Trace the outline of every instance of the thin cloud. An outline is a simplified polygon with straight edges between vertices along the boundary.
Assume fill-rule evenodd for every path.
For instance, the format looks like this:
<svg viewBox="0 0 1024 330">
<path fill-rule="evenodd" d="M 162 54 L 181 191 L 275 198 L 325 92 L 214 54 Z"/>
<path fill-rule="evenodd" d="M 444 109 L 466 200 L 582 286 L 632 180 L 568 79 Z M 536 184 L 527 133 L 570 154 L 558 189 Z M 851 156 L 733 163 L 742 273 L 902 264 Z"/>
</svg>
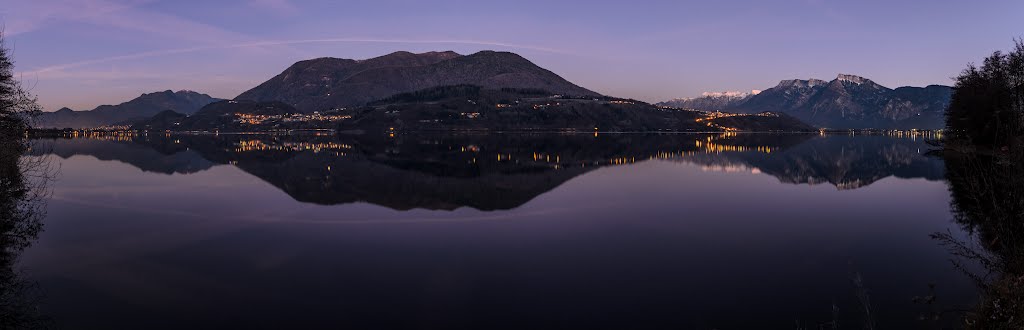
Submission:
<svg viewBox="0 0 1024 330">
<path fill-rule="evenodd" d="M 4 9 L 0 14 L 4 20 L 6 28 L 5 35 L 13 36 L 37 30 L 52 22 L 65 21 L 95 21 L 100 17 L 104 17 L 122 11 L 131 9 L 147 3 L 148 1 L 136 1 L 124 3 L 118 3 L 98 0 L 59 1 L 36 0 L 17 3 L 10 7 Z"/>
<path fill-rule="evenodd" d="M 36 75 L 62 71 L 64 70 L 82 67 L 98 64 L 116 62 L 120 61 L 170 55 L 188 53 L 219 48 L 217 47 L 195 47 L 188 48 L 161 50 L 143 52 L 130 54 L 107 57 L 81 61 L 62 64 L 50 66 L 31 71 L 20 73 L 23 75 Z"/>
<path fill-rule="evenodd" d="M 55 65 L 20 73 L 24 75 L 39 75 L 98 64 L 181 54 L 223 49 L 293 45 L 304 44 L 354 42 L 379 43 L 422 44 L 459 44 L 489 46 L 531 50 L 550 53 L 565 54 L 572 54 L 562 50 L 551 48 L 527 45 L 488 41 L 457 39 L 425 40 L 407 39 L 344 38 L 343 38 L 330 38 L 324 39 L 279 40 L 261 41 L 215 46 L 207 46 L 173 49 L 157 50 L 114 56 Z"/>
<path fill-rule="evenodd" d="M 299 8 L 288 0 L 251 0 L 248 5 L 277 13 L 288 15 L 294 15 L 299 12 Z"/>
<path fill-rule="evenodd" d="M 5 9 L 4 13 L 5 24 L 9 27 L 6 35 L 11 36 L 41 29 L 55 23 L 71 22 L 111 28 L 145 34 L 151 38 L 155 37 L 199 43 L 216 44 L 231 40 L 252 40 L 249 36 L 221 28 L 214 25 L 198 22 L 169 14 L 146 9 L 143 5 L 155 2 L 157 0 L 120 0 L 116 1 L 98 0 L 35 0 L 17 4 L 11 9 Z M 270 1 L 275 4 L 282 1 Z"/>
</svg>

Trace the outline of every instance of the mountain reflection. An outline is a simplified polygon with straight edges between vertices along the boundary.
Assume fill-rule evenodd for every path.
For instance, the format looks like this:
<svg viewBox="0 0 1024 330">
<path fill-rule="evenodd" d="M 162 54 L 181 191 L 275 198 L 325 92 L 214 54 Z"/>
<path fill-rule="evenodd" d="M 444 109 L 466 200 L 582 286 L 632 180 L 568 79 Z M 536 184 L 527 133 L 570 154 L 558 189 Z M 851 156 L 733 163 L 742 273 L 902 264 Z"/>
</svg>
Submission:
<svg viewBox="0 0 1024 330">
<path fill-rule="evenodd" d="M 115 135 L 94 135 L 70 139 L 36 140 L 36 153 L 52 153 L 65 158 L 77 155 L 90 155 L 102 160 L 114 160 L 126 163 L 145 171 L 169 174 L 188 174 L 206 170 L 218 165 L 232 165 L 277 187 L 298 201 L 328 205 L 358 202 L 366 202 L 399 210 L 418 208 L 448 210 L 464 207 L 486 210 L 499 210 L 515 208 L 577 176 L 602 167 L 623 165 L 655 159 L 696 164 L 711 169 L 752 171 L 774 176 L 784 183 L 799 184 L 829 183 L 841 189 L 858 188 L 889 176 L 943 180 L 942 160 L 923 155 L 924 141 L 884 136 L 822 136 L 807 134 L 542 134 L 452 134 L 392 136 L 315 134 L 261 135 L 203 135 L 125 134 Z"/>
<path fill-rule="evenodd" d="M 800 143 L 796 143 L 787 148 L 767 153 L 745 152 L 723 153 L 703 153 L 684 158 L 683 161 L 695 163 L 715 168 L 744 168 L 774 176 L 784 183 L 797 184 L 818 184 L 827 183 L 835 186 L 839 189 L 854 189 L 863 187 L 882 179 L 891 176 L 902 178 L 923 178 L 929 180 L 942 180 L 944 174 L 943 161 L 924 155 L 929 147 L 920 140 L 894 138 L 886 136 L 846 136 L 840 135 L 808 139 Z"/>
</svg>

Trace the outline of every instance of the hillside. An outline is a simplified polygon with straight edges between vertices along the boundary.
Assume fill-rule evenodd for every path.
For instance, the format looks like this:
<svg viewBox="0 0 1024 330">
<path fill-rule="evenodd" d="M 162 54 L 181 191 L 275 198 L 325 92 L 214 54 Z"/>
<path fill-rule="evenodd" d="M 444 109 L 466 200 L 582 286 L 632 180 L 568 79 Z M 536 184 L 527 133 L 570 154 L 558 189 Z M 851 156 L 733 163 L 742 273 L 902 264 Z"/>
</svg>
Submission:
<svg viewBox="0 0 1024 330">
<path fill-rule="evenodd" d="M 602 131 L 665 131 L 688 132 L 736 130 L 809 131 L 815 129 L 788 116 L 768 115 L 747 115 L 709 119 L 714 115 L 699 111 L 660 108 L 640 101 L 605 97 L 589 98 L 551 97 L 541 91 L 512 89 L 492 90 L 470 85 L 441 87 L 397 95 L 369 106 L 352 109 L 348 113 L 351 119 L 340 122 L 339 129 L 381 131 L 391 129 L 409 131 L 457 130 L 566 131 L 588 132 L 596 129 Z"/>
<path fill-rule="evenodd" d="M 656 131 L 691 132 L 716 132 L 729 130 L 748 131 L 814 131 L 814 128 L 783 114 L 769 113 L 737 115 L 657 107 L 640 101 L 605 97 L 573 97 L 553 95 L 545 90 L 512 88 L 490 89 L 473 85 L 454 85 L 437 87 L 396 95 L 362 106 L 321 112 L 303 113 L 283 102 L 223 101 L 212 103 L 190 116 L 170 111 L 166 111 L 134 125 L 132 129 L 158 131 L 195 131 L 252 132 L 274 130 L 315 129 L 335 129 L 343 131 L 381 133 L 436 131 L 569 131 L 582 132 L 607 131 L 632 132 Z"/>
<path fill-rule="evenodd" d="M 263 130 L 279 128 L 272 123 L 267 123 L 263 125 L 251 125 L 256 122 L 263 122 L 270 118 L 282 119 L 287 116 L 299 112 L 292 107 L 286 104 L 279 102 L 225 101 L 219 101 L 207 105 L 191 116 L 170 111 L 164 111 L 147 120 L 141 121 L 132 126 L 133 129 L 143 130 L 196 131 L 214 131 L 237 132 L 259 129 Z"/>
</svg>

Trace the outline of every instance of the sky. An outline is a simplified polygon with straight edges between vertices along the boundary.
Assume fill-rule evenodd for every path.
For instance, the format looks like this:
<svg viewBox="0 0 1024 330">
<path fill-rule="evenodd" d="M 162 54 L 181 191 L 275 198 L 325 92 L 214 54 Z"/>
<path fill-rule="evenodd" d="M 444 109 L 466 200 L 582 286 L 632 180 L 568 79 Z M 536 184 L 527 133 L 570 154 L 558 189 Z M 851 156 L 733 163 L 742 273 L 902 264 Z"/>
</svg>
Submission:
<svg viewBox="0 0 1024 330">
<path fill-rule="evenodd" d="M 531 1 L 438 1 L 404 0 L 346 1 L 311 0 L 235 0 L 231 1 L 167 0 L 0 0 L 0 22 L 4 27 L 6 46 L 12 49 L 17 73 L 49 112 L 64 107 L 85 111 L 101 104 L 117 104 L 149 92 L 186 89 L 230 99 L 276 75 L 298 60 L 321 57 L 366 59 L 401 50 L 416 52 L 451 50 L 467 55 L 481 50 L 513 51 L 577 84 L 604 94 L 655 102 L 713 91 L 745 91 L 769 88 L 784 79 L 815 78 L 830 80 L 840 73 L 858 74 L 890 87 L 953 83 L 951 79 L 970 63 L 976 63 L 995 50 L 1009 50 L 1015 38 L 1024 38 L 1024 0 L 962 1 L 958 0 L 858 1 L 803 0 L 689 1 Z"/>
</svg>

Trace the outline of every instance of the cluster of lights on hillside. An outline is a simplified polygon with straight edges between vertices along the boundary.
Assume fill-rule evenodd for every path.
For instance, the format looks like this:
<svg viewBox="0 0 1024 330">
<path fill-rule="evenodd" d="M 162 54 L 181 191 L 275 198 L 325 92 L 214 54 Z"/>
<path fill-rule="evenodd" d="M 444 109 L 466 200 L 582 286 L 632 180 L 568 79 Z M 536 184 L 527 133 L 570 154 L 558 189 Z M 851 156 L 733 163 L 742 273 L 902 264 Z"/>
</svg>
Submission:
<svg viewBox="0 0 1024 330">
<path fill-rule="evenodd" d="M 242 124 L 251 125 L 259 125 L 268 122 L 282 122 L 286 123 L 307 122 L 333 122 L 351 119 L 351 115 L 330 114 L 315 112 L 310 114 L 302 114 L 298 113 L 281 115 L 269 115 L 242 113 L 235 113 L 235 121 Z"/>
<path fill-rule="evenodd" d="M 700 111 L 703 117 L 695 119 L 695 122 L 699 123 L 703 123 L 708 127 L 730 132 L 734 132 L 739 129 L 736 128 L 724 126 L 714 121 L 717 119 L 732 117 L 748 117 L 752 116 L 761 117 L 779 117 L 779 115 L 771 112 L 764 112 L 752 114 L 730 113 L 726 113 L 718 111 L 708 112 Z"/>
<path fill-rule="evenodd" d="M 562 104 L 559 102 L 553 102 L 555 103 L 547 102 L 549 103 L 539 104 L 535 104 L 532 106 L 534 110 L 537 110 L 555 106 L 559 106 Z"/>
</svg>

